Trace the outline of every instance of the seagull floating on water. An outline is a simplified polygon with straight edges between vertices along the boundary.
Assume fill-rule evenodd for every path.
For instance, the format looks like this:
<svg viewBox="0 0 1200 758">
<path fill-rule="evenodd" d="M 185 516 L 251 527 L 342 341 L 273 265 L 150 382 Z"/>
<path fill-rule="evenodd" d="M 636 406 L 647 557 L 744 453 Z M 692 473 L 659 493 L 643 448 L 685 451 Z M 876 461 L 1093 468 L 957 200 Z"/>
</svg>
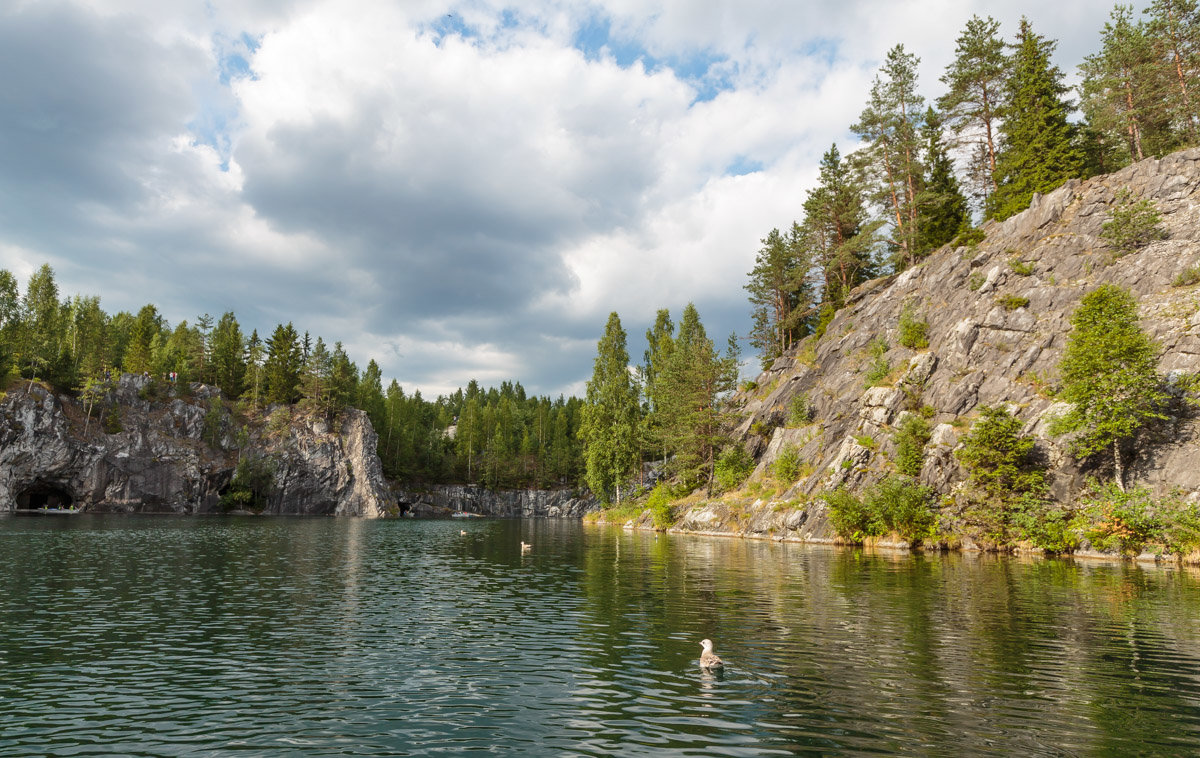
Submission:
<svg viewBox="0 0 1200 758">
<path fill-rule="evenodd" d="M 527 543 L 523 541 L 520 543 L 521 553 L 531 552 L 532 548 L 533 547 L 531 543 Z"/>
<path fill-rule="evenodd" d="M 460 536 L 464 536 L 468 533 L 464 530 L 460 530 Z"/>
<path fill-rule="evenodd" d="M 710 639 L 705 639 L 700 642 L 703 648 L 700 658 L 700 666 L 704 669 L 714 669 L 723 668 L 723 661 L 713 651 L 713 643 Z"/>
</svg>

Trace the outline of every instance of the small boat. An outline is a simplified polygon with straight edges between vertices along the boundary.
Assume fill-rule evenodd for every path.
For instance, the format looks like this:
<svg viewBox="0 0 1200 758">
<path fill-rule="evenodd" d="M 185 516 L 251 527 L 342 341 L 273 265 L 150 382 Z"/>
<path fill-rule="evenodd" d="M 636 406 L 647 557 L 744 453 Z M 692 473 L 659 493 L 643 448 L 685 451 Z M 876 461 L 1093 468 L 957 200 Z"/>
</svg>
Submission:
<svg viewBox="0 0 1200 758">
<path fill-rule="evenodd" d="M 450 517 L 453 518 L 479 518 L 484 517 L 480 514 L 473 513 L 462 511 L 461 510 L 452 513 Z"/>
<path fill-rule="evenodd" d="M 57 508 L 41 507 L 43 508 L 25 509 L 19 509 L 14 512 L 19 515 L 77 515 L 83 512 L 82 510 L 73 508 Z"/>
</svg>

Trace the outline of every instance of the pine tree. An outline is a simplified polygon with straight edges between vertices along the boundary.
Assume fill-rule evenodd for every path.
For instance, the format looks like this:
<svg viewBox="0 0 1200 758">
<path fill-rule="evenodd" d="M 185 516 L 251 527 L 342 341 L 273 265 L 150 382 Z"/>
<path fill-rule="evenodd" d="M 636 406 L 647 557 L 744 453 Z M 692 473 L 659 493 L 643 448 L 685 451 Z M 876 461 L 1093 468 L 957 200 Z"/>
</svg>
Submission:
<svg viewBox="0 0 1200 758">
<path fill-rule="evenodd" d="M 923 188 L 918 197 L 918 229 L 917 255 L 923 256 L 954 239 L 960 231 L 969 226 L 969 212 L 966 199 L 963 195 L 953 171 L 953 165 L 942 142 L 941 118 L 931 107 L 926 113 L 922 130 L 928 173 L 923 182 Z"/>
<path fill-rule="evenodd" d="M 1049 59 L 1056 45 L 1033 32 L 1029 19 L 1022 18 L 1012 61 L 1012 72 L 1008 82 L 1008 99 L 1007 116 L 1001 128 L 1005 145 L 997 157 L 997 188 L 988 205 L 988 217 L 1003 220 L 1027 208 L 1034 193 L 1048 193 L 1071 178 L 1079 177 L 1083 170 L 1083 156 L 1074 140 L 1074 130 L 1066 118 L 1071 109 L 1063 97 L 1068 90 L 1062 84 L 1063 74 Z"/>
<path fill-rule="evenodd" d="M 253 408 L 257 408 L 263 387 L 264 377 L 264 361 L 266 353 L 265 347 L 255 328 L 246 344 L 245 361 L 249 378 L 247 384 L 246 393 L 250 396 Z"/>
<path fill-rule="evenodd" d="M 1200 144 L 1200 101 L 1197 96 L 1200 89 L 1200 8 L 1196 0 L 1153 0 L 1144 12 L 1150 16 L 1147 32 L 1166 83 L 1162 90 L 1163 100 L 1170 126 L 1176 138 L 1171 148 Z"/>
<path fill-rule="evenodd" d="M 1104 168 L 1115 169 L 1158 152 L 1159 146 L 1169 142 L 1162 106 L 1161 78 L 1145 23 L 1133 23 L 1131 7 L 1117 5 L 1102 33 L 1102 50 L 1097 54 L 1088 56 L 1079 68 L 1083 77 L 1081 105 L 1092 136 L 1100 141 L 1102 152 L 1117 157 L 1113 165 Z"/>
<path fill-rule="evenodd" d="M 1124 446 L 1151 422 L 1166 419 L 1163 409 L 1166 399 L 1156 368 L 1157 345 L 1139 326 L 1136 299 L 1129 291 L 1111 284 L 1104 284 L 1082 298 L 1071 319 L 1072 328 L 1059 369 L 1062 379 L 1060 399 L 1073 404 L 1071 410 L 1052 425 L 1054 433 L 1079 432 L 1073 444 L 1074 454 L 1084 457 L 1109 451 L 1112 457 L 1115 484 L 1124 491 Z"/>
<path fill-rule="evenodd" d="M 918 133 L 924 109 L 924 98 L 917 93 L 917 67 L 920 59 L 904 51 L 903 45 L 897 45 L 889 51 L 880 75 L 875 78 L 867 105 L 851 129 L 867 144 L 856 157 L 856 162 L 872 176 L 875 203 L 884 210 L 891 226 L 888 245 L 892 248 L 894 269 L 900 270 L 915 262 L 917 242 L 919 234 L 917 200 L 923 172 L 919 161 L 920 145 Z"/>
<path fill-rule="evenodd" d="M 639 419 L 637 390 L 630 377 L 626 335 L 617 313 L 613 312 L 609 317 L 604 334 L 598 343 L 592 378 L 589 380 L 579 433 L 584 443 L 585 476 L 591 490 L 606 501 L 615 492 L 618 505 L 621 498 L 621 487 L 635 471 L 639 459 L 638 428 Z"/>
<path fill-rule="evenodd" d="M 122 366 L 126 372 L 138 374 L 148 372 L 153 368 L 153 353 L 152 348 L 155 338 L 163 327 L 163 320 L 154 305 L 148 304 L 140 309 L 133 323 Z"/>
<path fill-rule="evenodd" d="M 1006 94 L 1007 62 L 1002 39 L 998 35 L 999 23 L 989 16 L 986 20 L 973 15 L 957 40 L 955 60 L 947 66 L 941 80 L 949 90 L 937 100 L 937 106 L 946 116 L 947 127 L 956 135 L 956 145 L 973 145 L 969 176 L 973 196 L 984 203 L 996 188 L 996 158 L 999 148 L 998 123 L 1004 111 Z"/>
<path fill-rule="evenodd" d="M 809 278 L 812 262 L 807 248 L 803 243 L 803 232 L 798 224 L 794 224 L 791 231 L 786 237 L 775 228 L 764 238 L 753 269 L 748 274 L 750 281 L 743 287 L 748 291 L 751 304 L 753 325 L 750 337 L 751 345 L 759 350 L 764 370 L 806 333 L 806 318 L 811 314 L 813 306 L 813 288 Z"/>
</svg>

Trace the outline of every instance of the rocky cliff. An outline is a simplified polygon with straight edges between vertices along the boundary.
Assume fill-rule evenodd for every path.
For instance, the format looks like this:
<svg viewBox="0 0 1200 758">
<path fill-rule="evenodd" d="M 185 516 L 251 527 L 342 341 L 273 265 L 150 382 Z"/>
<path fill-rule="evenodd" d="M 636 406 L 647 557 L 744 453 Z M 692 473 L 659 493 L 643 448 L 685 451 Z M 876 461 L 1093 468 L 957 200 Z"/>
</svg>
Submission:
<svg viewBox="0 0 1200 758">
<path fill-rule="evenodd" d="M 39 385 L 14 387 L 0 401 L 0 511 L 61 505 L 97 512 L 159 512 L 194 514 L 219 512 L 219 498 L 231 482 L 240 455 L 271 459 L 274 480 L 264 512 L 268 514 L 382 516 L 394 509 L 375 450 L 376 435 L 365 413 L 348 408 L 333 427 L 324 419 L 281 406 L 235 418 L 229 405 L 221 402 L 219 390 L 202 385 L 174 386 L 131 374 L 114 381 L 89 420 L 77 400 L 50 392 Z"/>
<path fill-rule="evenodd" d="M 1050 467 L 1054 497 L 1067 503 L 1078 495 L 1089 472 L 1068 454 L 1064 441 L 1047 433 L 1048 419 L 1065 409 L 1051 396 L 1070 326 L 1069 319 L 1082 296 L 1106 281 L 1126 287 L 1140 298 L 1142 326 L 1160 344 L 1159 369 L 1168 378 L 1200 372 L 1200 289 L 1179 276 L 1200 263 L 1200 149 L 1142 162 L 1114 174 L 1068 184 L 1043 197 L 1035 196 L 1029 209 L 1003 222 L 985 224 L 986 239 L 972 247 L 944 248 L 908 271 L 859 286 L 820 339 L 809 338 L 757 378 L 757 389 L 734 398 L 746 415 L 736 433 L 757 456 L 759 481 L 783 449 L 794 445 L 804 463 L 802 478 L 780 493 L 758 498 L 746 495 L 697 504 L 685 514 L 679 529 L 823 541 L 833 537 L 822 502 L 810 495 L 843 484 L 858 490 L 882 478 L 892 467 L 892 431 L 903 413 L 923 409 L 934 429 L 920 479 L 945 495 L 965 476 L 952 455 L 979 405 L 1006 404 L 1023 423 Z M 1138 449 L 1126 479 L 1160 494 L 1176 489 L 1193 498 L 1200 496 L 1200 443 L 1195 419 L 1182 412 L 1161 430 L 1160 438 Z M 1122 187 L 1157 204 L 1168 236 L 1130 255 L 1116 257 L 1099 234 Z M 905 306 L 928 324 L 929 348 L 917 351 L 899 345 L 899 320 Z M 888 376 L 869 389 L 865 377 L 869 367 L 887 364 Z M 871 354 L 872 340 L 886 340 L 887 352 Z M 808 417 L 797 420 L 791 409 L 807 405 Z"/>
<path fill-rule="evenodd" d="M 400 507 L 419 517 L 444 517 L 458 511 L 492 517 L 554 518 L 581 518 L 585 514 L 599 509 L 599 503 L 587 493 L 581 493 L 575 490 L 533 490 L 491 491 L 474 485 L 440 485 L 418 490 L 397 490 L 395 495 Z"/>
</svg>

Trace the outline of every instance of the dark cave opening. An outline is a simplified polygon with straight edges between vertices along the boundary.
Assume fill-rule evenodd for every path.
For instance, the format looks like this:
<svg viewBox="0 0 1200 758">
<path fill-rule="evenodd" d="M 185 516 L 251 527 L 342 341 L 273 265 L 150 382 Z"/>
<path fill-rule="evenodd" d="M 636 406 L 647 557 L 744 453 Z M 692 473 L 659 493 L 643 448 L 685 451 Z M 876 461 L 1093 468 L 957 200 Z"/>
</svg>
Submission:
<svg viewBox="0 0 1200 758">
<path fill-rule="evenodd" d="M 66 509 L 73 507 L 74 499 L 70 492 L 61 486 L 38 480 L 18 489 L 16 497 L 17 510 Z"/>
</svg>

